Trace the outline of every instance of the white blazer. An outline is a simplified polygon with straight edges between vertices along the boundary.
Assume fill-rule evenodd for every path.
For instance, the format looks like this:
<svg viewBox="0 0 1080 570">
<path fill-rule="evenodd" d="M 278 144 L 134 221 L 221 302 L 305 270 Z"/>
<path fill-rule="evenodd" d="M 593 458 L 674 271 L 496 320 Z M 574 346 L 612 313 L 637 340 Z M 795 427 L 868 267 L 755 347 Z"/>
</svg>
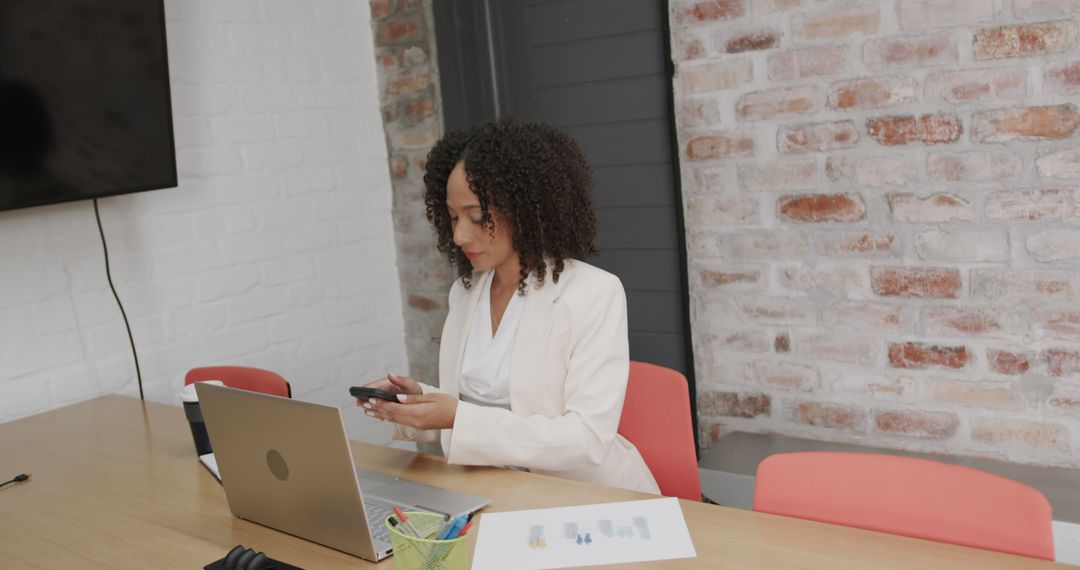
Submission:
<svg viewBox="0 0 1080 570">
<path fill-rule="evenodd" d="M 557 284 L 551 280 L 550 270 L 543 286 L 528 288 L 512 350 L 509 388 L 510 410 L 459 401 L 453 429 L 419 431 L 398 425 L 397 438 L 433 442 L 440 438 L 449 463 L 472 465 L 513 465 L 537 472 L 610 486 L 660 494 L 654 478 L 634 445 L 617 433 L 627 384 L 629 363 L 626 299 L 618 277 L 580 261 L 568 260 Z M 440 389 L 421 383 L 424 392 L 440 391 L 457 397 L 461 366 L 467 337 L 485 281 L 493 277 L 493 270 L 479 275 L 468 290 L 456 279 L 449 295 L 449 312 L 443 329 L 439 362 Z"/>
</svg>

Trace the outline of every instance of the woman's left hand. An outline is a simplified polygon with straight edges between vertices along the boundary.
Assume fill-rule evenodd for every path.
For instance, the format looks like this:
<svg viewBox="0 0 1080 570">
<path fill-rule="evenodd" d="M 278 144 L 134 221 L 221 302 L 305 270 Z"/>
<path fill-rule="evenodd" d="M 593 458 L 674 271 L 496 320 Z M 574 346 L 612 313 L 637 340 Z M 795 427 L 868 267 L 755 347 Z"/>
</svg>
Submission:
<svg viewBox="0 0 1080 570">
<path fill-rule="evenodd" d="M 418 395 L 399 394 L 400 404 L 374 398 L 362 404 L 366 415 L 385 421 L 389 421 L 420 430 L 452 428 L 455 421 L 458 399 L 448 394 L 438 393 L 430 393 Z"/>
</svg>

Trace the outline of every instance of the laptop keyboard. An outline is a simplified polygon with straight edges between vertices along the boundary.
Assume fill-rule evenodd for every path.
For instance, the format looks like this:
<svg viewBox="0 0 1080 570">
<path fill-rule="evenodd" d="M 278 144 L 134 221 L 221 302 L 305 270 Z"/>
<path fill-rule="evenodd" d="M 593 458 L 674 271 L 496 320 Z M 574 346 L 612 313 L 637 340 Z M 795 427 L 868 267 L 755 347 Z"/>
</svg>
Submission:
<svg viewBox="0 0 1080 570">
<path fill-rule="evenodd" d="M 391 542 L 389 532 L 386 526 L 386 519 L 394 512 L 390 509 L 368 503 L 365 504 L 366 515 L 372 535 L 376 540 L 380 540 L 389 543 Z"/>
</svg>

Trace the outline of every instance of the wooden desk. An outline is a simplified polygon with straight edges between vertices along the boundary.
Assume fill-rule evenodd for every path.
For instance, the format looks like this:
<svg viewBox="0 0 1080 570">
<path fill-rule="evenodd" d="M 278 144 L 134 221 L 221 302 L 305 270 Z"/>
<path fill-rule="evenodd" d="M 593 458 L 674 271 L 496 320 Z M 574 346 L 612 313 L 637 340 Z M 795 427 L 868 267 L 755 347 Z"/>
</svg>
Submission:
<svg viewBox="0 0 1080 570">
<path fill-rule="evenodd" d="M 200 568 L 238 544 L 266 551 L 269 556 L 309 569 L 364 568 L 375 566 L 360 559 L 232 517 L 219 484 L 198 464 L 182 409 L 118 396 L 107 396 L 43 414 L 0 425 L 0 475 L 6 479 L 20 472 L 32 473 L 31 481 L 0 489 L 0 568 Z M 1045 568 L 1066 566 L 1033 559 L 698 503 L 682 501 L 682 507 L 698 554 L 698 558 L 618 567 L 775 569 L 782 568 L 862 569 L 912 568 Z M 538 475 L 491 468 L 448 467 L 442 458 L 356 443 L 352 446 L 359 466 L 490 497 L 488 512 L 638 499 L 652 496 Z M 377 568 L 393 568 L 392 557 Z"/>
</svg>

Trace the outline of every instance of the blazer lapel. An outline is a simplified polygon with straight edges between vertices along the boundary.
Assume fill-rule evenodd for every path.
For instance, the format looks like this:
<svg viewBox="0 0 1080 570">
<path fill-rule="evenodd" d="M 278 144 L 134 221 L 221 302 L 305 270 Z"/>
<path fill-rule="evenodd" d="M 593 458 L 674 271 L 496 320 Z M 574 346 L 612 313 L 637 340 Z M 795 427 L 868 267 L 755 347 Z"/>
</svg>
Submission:
<svg viewBox="0 0 1080 570">
<path fill-rule="evenodd" d="M 448 315 L 445 328 L 458 336 L 445 338 L 448 345 L 442 350 L 451 350 L 445 369 L 440 370 L 440 390 L 454 396 L 459 394 L 459 382 L 464 351 L 473 322 L 481 295 L 486 286 L 486 281 L 493 275 L 494 271 L 487 271 L 478 278 L 466 293 L 464 307 Z"/>
<path fill-rule="evenodd" d="M 555 304 L 562 286 L 551 281 L 550 272 L 544 285 L 538 289 L 530 287 L 524 299 L 524 304 L 512 350 L 509 392 L 512 410 L 527 412 L 528 403 L 537 401 L 538 391 L 541 387 L 538 376 L 545 370 L 544 360 L 547 356 L 546 346 Z"/>
</svg>

